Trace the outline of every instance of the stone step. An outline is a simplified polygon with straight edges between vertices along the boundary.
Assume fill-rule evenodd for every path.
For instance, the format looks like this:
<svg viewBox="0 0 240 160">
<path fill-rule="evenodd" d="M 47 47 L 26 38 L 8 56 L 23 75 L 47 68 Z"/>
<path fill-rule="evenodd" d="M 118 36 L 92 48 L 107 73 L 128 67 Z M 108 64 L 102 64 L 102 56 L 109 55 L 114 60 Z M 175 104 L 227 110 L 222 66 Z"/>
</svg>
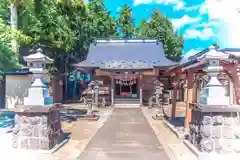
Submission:
<svg viewBox="0 0 240 160">
<path fill-rule="evenodd" d="M 139 101 L 141 99 L 137 98 L 115 98 L 115 100 L 122 101 Z"/>
<path fill-rule="evenodd" d="M 116 101 L 115 99 L 114 103 L 117 104 L 136 104 L 140 103 L 140 99 L 139 101 Z"/>
<path fill-rule="evenodd" d="M 140 99 L 138 98 L 115 98 L 114 101 L 115 104 L 139 104 L 140 103 Z"/>
<path fill-rule="evenodd" d="M 115 103 L 114 108 L 139 108 L 140 106 L 140 104 L 116 104 Z"/>
</svg>

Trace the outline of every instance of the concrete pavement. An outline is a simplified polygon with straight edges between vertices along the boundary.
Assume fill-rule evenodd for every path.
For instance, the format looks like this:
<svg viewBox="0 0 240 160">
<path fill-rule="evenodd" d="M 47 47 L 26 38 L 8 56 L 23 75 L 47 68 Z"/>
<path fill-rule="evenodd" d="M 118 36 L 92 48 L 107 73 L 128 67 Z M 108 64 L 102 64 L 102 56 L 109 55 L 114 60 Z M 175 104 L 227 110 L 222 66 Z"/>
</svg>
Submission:
<svg viewBox="0 0 240 160">
<path fill-rule="evenodd" d="M 154 160 L 167 160 L 169 159 L 163 148 L 149 124 L 147 120 L 144 116 L 141 108 L 121 108 L 116 109 L 115 107 L 112 114 L 105 123 L 98 131 L 86 147 L 83 153 L 80 155 L 79 160 L 145 160 L 149 159 Z"/>
</svg>

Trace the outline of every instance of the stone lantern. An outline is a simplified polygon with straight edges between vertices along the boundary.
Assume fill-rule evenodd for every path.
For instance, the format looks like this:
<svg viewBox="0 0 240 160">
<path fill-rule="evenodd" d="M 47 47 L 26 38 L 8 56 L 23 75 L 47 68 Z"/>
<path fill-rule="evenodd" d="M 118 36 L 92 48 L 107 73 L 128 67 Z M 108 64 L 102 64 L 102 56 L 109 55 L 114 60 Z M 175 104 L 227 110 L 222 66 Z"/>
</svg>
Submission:
<svg viewBox="0 0 240 160">
<path fill-rule="evenodd" d="M 200 92 L 200 102 L 193 105 L 192 109 L 192 113 L 190 123 L 189 142 L 191 143 L 190 147 L 194 147 L 198 149 L 199 153 L 197 155 L 199 159 L 224 159 L 229 158 L 234 159 L 239 158 L 240 148 L 240 136 L 239 131 L 240 127 L 239 118 L 240 107 L 235 105 L 230 105 L 230 97 L 225 94 L 226 90 L 225 86 L 220 83 L 217 76 L 223 68 L 220 64 L 220 62 L 227 61 L 231 60 L 229 54 L 218 51 L 215 47 L 210 47 L 208 52 L 204 55 L 197 59 L 199 60 L 198 64 L 206 64 L 205 71 L 209 78 L 208 82 Z"/>
<path fill-rule="evenodd" d="M 47 68 L 47 64 L 51 64 L 55 61 L 54 60 L 43 54 L 43 53 L 42 49 L 38 49 L 37 48 L 36 53 L 31 54 L 27 56 L 24 56 L 23 58 L 26 63 L 27 61 L 27 65 L 29 68 L 29 70 L 35 74 L 41 74 L 46 73 L 48 72 Z"/>
<path fill-rule="evenodd" d="M 218 79 L 218 75 L 222 69 L 222 66 L 220 66 L 220 60 L 227 60 L 228 58 L 228 54 L 216 51 L 214 48 L 210 48 L 210 51 L 206 54 L 204 58 L 207 62 L 207 65 L 204 70 L 207 74 L 209 78 L 209 80 L 205 87 L 202 90 L 200 94 L 200 104 L 213 105 L 229 105 L 229 98 L 230 97 L 226 96 L 226 87 L 222 85 Z"/>
<path fill-rule="evenodd" d="M 13 136 L 12 147 L 16 149 L 21 149 L 43 151 L 53 151 L 59 147 L 64 143 L 62 131 L 61 127 L 60 112 L 58 106 L 60 104 L 53 104 L 52 98 L 49 94 L 49 90 L 44 81 L 43 75 L 47 72 L 46 65 L 53 63 L 53 60 L 42 54 L 42 50 L 38 48 L 37 52 L 28 56 L 24 57 L 24 59 L 28 64 L 30 70 L 34 75 L 34 81 L 30 87 L 28 91 L 28 97 L 24 97 L 24 105 L 19 105 L 14 109 L 15 117 L 15 125 L 13 131 Z"/>
<path fill-rule="evenodd" d="M 48 86 L 46 86 L 46 80 L 44 76 L 48 71 L 46 66 L 48 65 L 46 64 L 51 64 L 53 63 L 53 59 L 51 59 L 45 55 L 43 53 L 41 49 L 37 49 L 36 52 L 36 53 L 23 57 L 23 58 L 27 63 L 27 67 L 28 65 L 29 69 L 33 74 L 33 79 L 34 81 L 29 89 L 29 93 L 27 98 L 26 96 L 24 99 L 24 105 L 42 105 L 53 104 L 53 99 L 50 95 Z"/>
</svg>

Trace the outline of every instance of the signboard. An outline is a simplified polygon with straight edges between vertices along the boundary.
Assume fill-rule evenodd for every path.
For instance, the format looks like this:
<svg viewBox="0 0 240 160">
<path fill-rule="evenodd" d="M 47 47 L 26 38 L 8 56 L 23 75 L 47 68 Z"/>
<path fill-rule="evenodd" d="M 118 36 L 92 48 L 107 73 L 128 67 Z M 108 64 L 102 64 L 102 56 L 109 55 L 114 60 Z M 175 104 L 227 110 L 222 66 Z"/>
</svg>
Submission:
<svg viewBox="0 0 240 160">
<path fill-rule="evenodd" d="M 82 72 L 75 71 L 73 72 L 71 72 L 68 79 L 70 80 L 68 81 L 91 81 L 92 78 L 91 75 L 87 74 L 89 75 L 85 74 L 81 73 Z"/>
</svg>

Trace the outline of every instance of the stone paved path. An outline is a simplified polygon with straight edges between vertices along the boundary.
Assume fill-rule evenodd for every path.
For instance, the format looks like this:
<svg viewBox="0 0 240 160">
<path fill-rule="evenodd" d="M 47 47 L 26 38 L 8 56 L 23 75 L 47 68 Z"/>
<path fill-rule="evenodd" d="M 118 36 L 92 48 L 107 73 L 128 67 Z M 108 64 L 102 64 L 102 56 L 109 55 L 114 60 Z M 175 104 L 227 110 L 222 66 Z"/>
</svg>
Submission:
<svg viewBox="0 0 240 160">
<path fill-rule="evenodd" d="M 120 109 L 114 109 L 112 114 L 105 123 L 98 131 L 86 147 L 82 154 L 80 155 L 79 160 L 149 160 L 147 159 L 156 160 L 167 160 L 169 159 L 164 150 L 146 119 L 143 114 L 141 108 L 127 109 Z"/>
</svg>

